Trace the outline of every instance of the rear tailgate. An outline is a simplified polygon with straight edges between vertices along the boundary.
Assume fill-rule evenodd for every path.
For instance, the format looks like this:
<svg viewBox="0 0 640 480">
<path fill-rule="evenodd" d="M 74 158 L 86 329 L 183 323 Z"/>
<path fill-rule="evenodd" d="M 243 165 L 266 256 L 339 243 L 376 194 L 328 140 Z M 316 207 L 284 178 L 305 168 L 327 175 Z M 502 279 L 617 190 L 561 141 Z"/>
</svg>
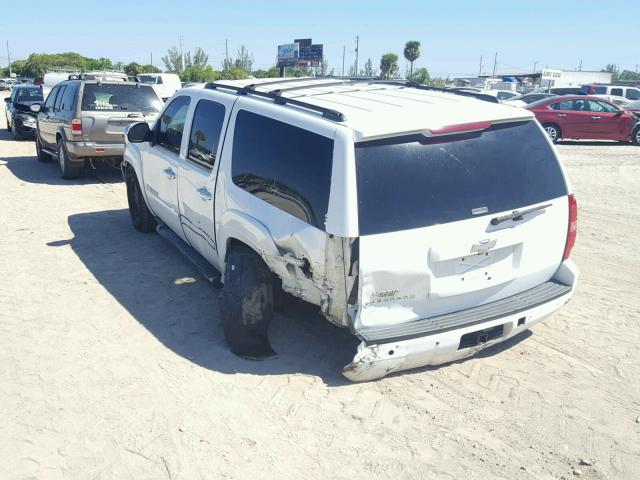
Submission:
<svg viewBox="0 0 640 480">
<path fill-rule="evenodd" d="M 127 84 L 119 83 L 115 84 L 103 83 L 88 83 L 84 85 L 81 109 L 83 136 L 88 140 L 100 143 L 106 143 L 111 142 L 124 143 L 124 133 L 129 125 L 136 122 L 147 121 L 155 117 L 162 107 L 162 103 L 152 87 L 145 85 Z"/>
<path fill-rule="evenodd" d="M 499 300 L 533 288 L 551 279 L 562 259 L 568 224 L 568 193 L 562 170 L 549 143 L 536 123 L 530 121 L 486 127 L 482 132 L 427 139 L 413 138 L 394 143 L 388 141 L 361 145 L 356 148 L 360 237 L 360 308 L 356 321 L 356 330 L 417 320 L 463 310 Z M 514 210 L 531 212 L 498 222 L 494 219 L 511 214 Z"/>
</svg>

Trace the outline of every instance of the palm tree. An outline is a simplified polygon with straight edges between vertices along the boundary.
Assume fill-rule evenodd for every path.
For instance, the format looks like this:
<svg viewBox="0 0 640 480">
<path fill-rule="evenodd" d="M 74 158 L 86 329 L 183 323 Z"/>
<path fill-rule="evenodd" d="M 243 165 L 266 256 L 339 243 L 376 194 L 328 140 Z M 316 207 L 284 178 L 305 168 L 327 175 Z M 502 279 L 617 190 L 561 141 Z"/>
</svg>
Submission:
<svg viewBox="0 0 640 480">
<path fill-rule="evenodd" d="M 421 45 L 419 41 L 407 41 L 405 45 L 404 52 L 404 56 L 406 60 L 410 62 L 410 74 L 414 73 L 413 72 L 413 65 L 414 61 L 418 59 L 420 55 L 420 47 Z"/>
<path fill-rule="evenodd" d="M 380 69 L 382 77 L 388 79 L 396 73 L 398 69 L 398 56 L 393 53 L 387 53 L 382 55 L 380 63 Z"/>
</svg>

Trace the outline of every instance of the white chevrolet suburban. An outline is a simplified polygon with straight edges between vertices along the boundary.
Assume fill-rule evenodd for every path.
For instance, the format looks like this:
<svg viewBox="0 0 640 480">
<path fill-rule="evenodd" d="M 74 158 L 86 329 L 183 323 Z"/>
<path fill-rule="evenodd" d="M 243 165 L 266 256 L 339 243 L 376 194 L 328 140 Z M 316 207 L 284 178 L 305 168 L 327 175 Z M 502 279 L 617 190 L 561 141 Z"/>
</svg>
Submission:
<svg viewBox="0 0 640 480">
<path fill-rule="evenodd" d="M 317 306 L 330 322 L 349 329 L 361 342 L 352 362 L 343 368 L 343 374 L 352 381 L 367 381 L 409 368 L 440 364 L 466 357 L 526 330 L 570 301 L 579 275 L 569 256 L 576 237 L 577 208 L 566 174 L 547 136 L 530 112 L 497 104 L 495 99 L 475 93 L 451 91 L 398 81 L 296 78 L 225 82 L 178 90 L 152 127 L 142 122 L 129 127 L 123 165 L 133 226 L 144 232 L 158 231 L 198 265 L 209 281 L 224 288 L 221 303 L 222 328 L 232 352 L 255 359 L 273 354 L 267 334 L 279 288 Z"/>
</svg>

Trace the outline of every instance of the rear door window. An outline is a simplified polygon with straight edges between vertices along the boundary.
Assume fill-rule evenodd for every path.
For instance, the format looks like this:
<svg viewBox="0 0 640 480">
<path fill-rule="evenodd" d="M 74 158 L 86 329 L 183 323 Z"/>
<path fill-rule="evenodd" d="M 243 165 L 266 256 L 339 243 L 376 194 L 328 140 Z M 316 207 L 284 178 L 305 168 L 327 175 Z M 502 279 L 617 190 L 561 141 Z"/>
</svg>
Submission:
<svg viewBox="0 0 640 480">
<path fill-rule="evenodd" d="M 82 102 L 82 111 L 104 111 L 158 113 L 162 108 L 162 102 L 156 94 L 152 87 L 140 84 L 133 85 L 111 84 L 86 83 L 84 87 Z"/>
<path fill-rule="evenodd" d="M 202 100 L 197 104 L 193 119 L 189 141 L 188 158 L 195 162 L 210 168 L 214 165 L 225 116 L 225 107 L 217 102 Z"/>
<path fill-rule="evenodd" d="M 49 94 L 45 103 L 45 108 L 49 109 L 48 110 L 52 109 L 58 92 L 60 87 L 55 86 Z"/>
<path fill-rule="evenodd" d="M 67 91 L 67 87 L 68 86 L 65 85 L 61 86 L 56 99 L 54 106 L 54 110 L 56 111 L 60 111 L 61 109 L 62 99 L 64 96 L 66 89 Z"/>
<path fill-rule="evenodd" d="M 66 88 L 62 94 L 61 92 L 61 97 L 62 97 L 60 105 L 60 109 L 63 111 L 72 111 L 74 110 L 77 87 L 78 86 L 70 84 Z"/>
<path fill-rule="evenodd" d="M 318 228 L 323 230 L 329 199 L 333 154 L 333 140 L 301 128 L 241 109 L 237 115 L 233 143 L 232 168 L 232 180 L 235 185 L 280 209 Z"/>
<path fill-rule="evenodd" d="M 176 98 L 170 103 L 162 114 L 160 119 L 157 123 L 156 138 L 156 143 L 169 150 L 179 154 L 188 110 L 190 102 L 190 98 L 186 96 L 181 96 Z"/>
<path fill-rule="evenodd" d="M 621 88 L 612 88 L 610 94 L 614 96 L 624 96 L 623 89 Z"/>
<path fill-rule="evenodd" d="M 607 92 L 607 87 L 596 87 L 595 90 L 595 94 L 606 94 Z"/>
<path fill-rule="evenodd" d="M 524 207 L 567 195 L 567 189 L 561 169 L 553 151 L 543 134 L 534 122 L 520 122 L 515 124 L 495 125 L 479 134 L 451 136 L 438 139 L 417 136 L 361 143 L 355 147 L 360 235 L 376 234 L 448 223 L 468 219 L 480 214 L 489 215 Z"/>
<path fill-rule="evenodd" d="M 550 108 L 557 110 L 569 111 L 573 110 L 573 101 L 569 100 L 558 102 L 550 105 Z"/>
</svg>

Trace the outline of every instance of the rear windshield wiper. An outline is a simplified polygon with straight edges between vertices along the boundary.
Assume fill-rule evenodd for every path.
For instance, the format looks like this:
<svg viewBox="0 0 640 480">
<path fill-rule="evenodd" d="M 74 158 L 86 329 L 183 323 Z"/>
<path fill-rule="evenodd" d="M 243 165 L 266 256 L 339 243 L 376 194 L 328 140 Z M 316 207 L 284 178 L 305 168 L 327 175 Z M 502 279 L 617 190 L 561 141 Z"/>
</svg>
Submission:
<svg viewBox="0 0 640 480">
<path fill-rule="evenodd" d="M 536 211 L 543 210 L 546 208 L 551 206 L 552 204 L 543 205 L 524 210 L 515 210 L 510 214 L 505 215 L 493 218 L 490 223 L 493 225 L 497 225 L 505 221 L 510 220 L 519 221 L 523 219 L 523 216 Z"/>
</svg>

